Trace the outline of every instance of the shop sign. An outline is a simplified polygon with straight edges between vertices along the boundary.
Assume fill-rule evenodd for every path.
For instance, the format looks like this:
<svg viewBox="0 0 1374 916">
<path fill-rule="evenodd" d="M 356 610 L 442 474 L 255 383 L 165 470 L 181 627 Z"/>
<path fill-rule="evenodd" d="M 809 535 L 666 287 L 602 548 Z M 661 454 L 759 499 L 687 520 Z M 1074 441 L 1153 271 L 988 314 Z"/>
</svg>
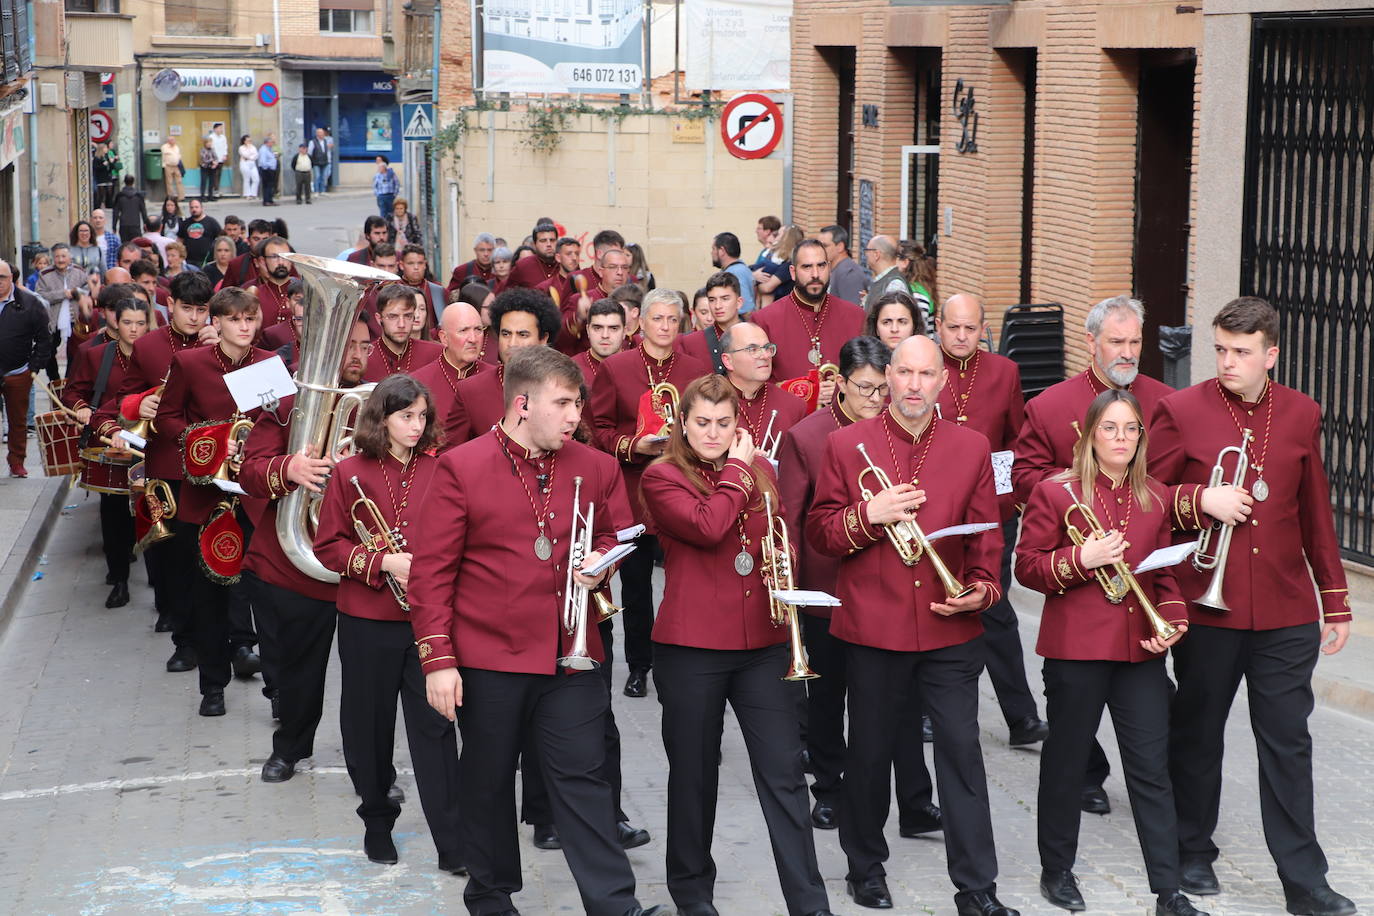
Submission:
<svg viewBox="0 0 1374 916">
<path fill-rule="evenodd" d="M 181 92 L 247 93 L 254 90 L 256 83 L 254 72 L 248 69 L 209 69 L 177 68 L 177 72 L 181 79 Z"/>
</svg>

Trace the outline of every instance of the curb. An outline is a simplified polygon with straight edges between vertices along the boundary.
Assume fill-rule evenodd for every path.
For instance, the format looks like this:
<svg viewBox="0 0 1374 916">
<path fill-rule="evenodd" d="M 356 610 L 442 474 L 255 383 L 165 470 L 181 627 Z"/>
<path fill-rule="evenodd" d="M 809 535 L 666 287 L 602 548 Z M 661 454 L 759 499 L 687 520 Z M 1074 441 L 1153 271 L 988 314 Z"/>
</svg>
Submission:
<svg viewBox="0 0 1374 916">
<path fill-rule="evenodd" d="M 61 512 L 62 505 L 72 486 L 70 477 L 44 478 L 44 491 L 35 502 L 34 507 L 20 534 L 16 548 L 0 568 L 0 636 L 2 638 L 47 545 L 49 537 Z M 26 549 L 17 545 L 27 543 Z"/>
</svg>

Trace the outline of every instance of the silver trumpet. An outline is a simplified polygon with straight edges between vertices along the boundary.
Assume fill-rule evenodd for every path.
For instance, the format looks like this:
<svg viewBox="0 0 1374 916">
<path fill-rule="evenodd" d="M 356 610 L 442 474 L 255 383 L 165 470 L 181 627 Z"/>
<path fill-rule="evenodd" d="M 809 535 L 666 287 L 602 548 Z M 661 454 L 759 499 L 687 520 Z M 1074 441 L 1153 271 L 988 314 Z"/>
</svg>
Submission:
<svg viewBox="0 0 1374 916">
<path fill-rule="evenodd" d="M 773 410 L 766 428 L 763 433 L 758 446 L 770 461 L 776 463 L 776 455 L 781 439 L 781 433 L 774 435 L 772 431 L 778 414 L 778 410 Z"/>
<path fill-rule="evenodd" d="M 589 589 L 575 582 L 574 576 L 592 550 L 592 528 L 594 516 L 594 504 L 589 502 L 584 515 L 580 502 L 580 493 L 583 477 L 574 477 L 575 486 L 571 527 L 569 537 L 570 545 L 562 621 L 562 625 L 567 635 L 573 638 L 569 654 L 557 660 L 560 667 L 578 670 L 591 670 L 599 667 L 599 663 L 587 652 L 588 607 Z"/>
<path fill-rule="evenodd" d="M 1217 522 L 1202 532 L 1198 539 L 1197 546 L 1192 558 L 1192 564 L 1198 571 L 1214 571 L 1208 586 L 1202 595 L 1195 599 L 1195 603 L 1224 612 L 1231 610 L 1223 598 L 1225 571 L 1230 545 L 1234 532 L 1234 526 L 1224 522 Z M 1252 429 L 1246 428 L 1242 430 L 1242 443 L 1238 446 L 1225 447 L 1219 451 L 1210 475 L 1209 487 L 1221 486 L 1224 478 L 1224 461 L 1229 453 L 1236 454 L 1236 465 L 1230 483 L 1237 488 L 1242 486 L 1248 469 L 1248 445 L 1253 437 Z"/>
</svg>

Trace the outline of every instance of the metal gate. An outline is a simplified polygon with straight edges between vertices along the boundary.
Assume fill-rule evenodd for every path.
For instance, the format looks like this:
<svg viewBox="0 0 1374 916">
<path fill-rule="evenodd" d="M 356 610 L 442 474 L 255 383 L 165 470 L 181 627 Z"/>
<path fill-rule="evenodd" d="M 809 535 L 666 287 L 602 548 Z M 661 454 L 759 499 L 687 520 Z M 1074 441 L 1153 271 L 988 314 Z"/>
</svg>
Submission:
<svg viewBox="0 0 1374 916">
<path fill-rule="evenodd" d="M 1371 387 L 1374 257 L 1374 53 L 1374 15 L 1364 14 L 1255 17 L 1252 34 L 1241 275 L 1241 292 L 1269 299 L 1281 315 L 1278 380 L 1310 395 L 1322 406 L 1325 455 L 1339 540 L 1344 557 L 1374 564 L 1374 494 L 1370 474 L 1374 448 L 1374 398 Z"/>
</svg>

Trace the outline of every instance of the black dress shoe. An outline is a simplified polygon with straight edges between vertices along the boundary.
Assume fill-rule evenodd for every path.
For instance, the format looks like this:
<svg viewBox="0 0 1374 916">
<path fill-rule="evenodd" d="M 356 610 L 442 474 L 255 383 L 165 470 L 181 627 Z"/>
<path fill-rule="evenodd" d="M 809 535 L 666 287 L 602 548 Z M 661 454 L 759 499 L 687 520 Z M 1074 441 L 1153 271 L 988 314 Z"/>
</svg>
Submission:
<svg viewBox="0 0 1374 916">
<path fill-rule="evenodd" d="M 179 673 L 193 671 L 197 666 L 197 657 L 194 649 L 184 646 L 176 649 L 166 664 L 166 670 L 170 673 Z"/>
<path fill-rule="evenodd" d="M 542 825 L 533 825 L 533 844 L 536 848 L 546 850 L 557 850 L 562 848 L 561 841 L 556 827 L 550 823 Z"/>
<path fill-rule="evenodd" d="M 1104 815 L 1110 813 L 1111 809 L 1108 797 L 1104 789 L 1099 786 L 1083 789 L 1081 797 L 1081 810 L 1085 813 Z"/>
<path fill-rule="evenodd" d="M 294 763 L 274 753 L 265 762 L 262 767 L 261 776 L 262 781 L 269 783 L 279 783 L 289 780 L 295 774 Z"/>
<path fill-rule="evenodd" d="M 1030 715 L 1010 726 L 1009 743 L 1010 747 L 1020 747 L 1042 742 L 1049 734 L 1049 724 L 1037 716 Z"/>
<path fill-rule="evenodd" d="M 699 902 L 677 906 L 677 912 L 678 916 L 719 916 L 718 911 L 711 902 Z"/>
<path fill-rule="evenodd" d="M 202 698 L 199 708 L 199 715 L 205 717 L 213 717 L 224 716 L 226 712 L 223 692 L 207 693 Z"/>
<path fill-rule="evenodd" d="M 916 810 L 913 816 L 899 826 L 899 834 L 904 838 L 914 838 L 943 829 L 942 810 L 934 804 L 926 804 Z"/>
<path fill-rule="evenodd" d="M 400 860 L 389 830 L 370 829 L 365 831 L 364 842 L 364 851 L 370 861 L 380 864 L 394 865 Z"/>
<path fill-rule="evenodd" d="M 1076 912 L 1086 910 L 1086 905 L 1078 887 L 1076 876 L 1069 870 L 1042 869 L 1039 887 L 1042 896 L 1052 904 L 1069 911 Z"/>
<path fill-rule="evenodd" d="M 1285 882 L 1284 887 L 1287 912 L 1296 916 L 1345 916 L 1356 912 L 1356 906 L 1352 901 L 1324 885 L 1309 889 L 1304 889 L 1292 886 Z"/>
<path fill-rule="evenodd" d="M 933 725 L 928 715 L 922 715 L 922 739 L 923 743 L 934 743 Z"/>
<path fill-rule="evenodd" d="M 889 909 L 894 905 L 884 877 L 879 876 L 867 878 L 860 882 L 846 880 L 846 889 L 849 895 L 857 905 L 868 908 Z"/>
<path fill-rule="evenodd" d="M 1155 912 L 1157 916 L 1210 916 L 1206 912 L 1198 910 L 1184 894 L 1178 891 L 1158 894 Z"/>
<path fill-rule="evenodd" d="M 461 861 L 457 854 L 440 853 L 438 857 L 438 870 L 458 876 L 468 876 L 468 869 Z"/>
<path fill-rule="evenodd" d="M 617 825 L 617 838 L 622 848 L 627 850 L 645 845 L 650 842 L 651 837 L 647 830 L 634 827 L 627 821 L 619 821 Z"/>
<path fill-rule="evenodd" d="M 1201 859 L 1185 859 L 1180 860 L 1180 888 L 1184 893 L 1200 896 L 1214 895 L 1220 893 L 1220 886 L 1211 862 Z"/>
<path fill-rule="evenodd" d="M 838 825 L 833 807 L 827 803 L 817 800 L 814 805 L 811 814 L 811 822 L 816 829 L 828 830 L 836 829 Z"/>
<path fill-rule="evenodd" d="M 647 672 L 640 669 L 631 669 L 624 688 L 624 694 L 628 697 L 641 698 L 647 696 Z"/>
<path fill-rule="evenodd" d="M 406 796 L 402 790 L 395 782 L 389 787 L 387 795 L 388 799 L 395 804 L 400 805 L 405 804 Z"/>
<path fill-rule="evenodd" d="M 114 584 L 105 602 L 105 608 L 116 608 L 126 606 L 130 600 L 130 594 L 126 582 L 119 582 Z"/>
<path fill-rule="evenodd" d="M 261 664 L 259 656 L 248 646 L 241 646 L 233 653 L 232 664 L 234 675 L 241 678 L 249 678 L 261 671 Z"/>
<path fill-rule="evenodd" d="M 1003 905 L 991 891 L 977 891 L 955 896 L 958 916 L 1020 916 L 1019 911 Z"/>
<path fill-rule="evenodd" d="M 166 633 L 173 631 L 173 625 L 170 617 L 164 613 L 159 612 L 154 629 L 158 633 Z"/>
</svg>

